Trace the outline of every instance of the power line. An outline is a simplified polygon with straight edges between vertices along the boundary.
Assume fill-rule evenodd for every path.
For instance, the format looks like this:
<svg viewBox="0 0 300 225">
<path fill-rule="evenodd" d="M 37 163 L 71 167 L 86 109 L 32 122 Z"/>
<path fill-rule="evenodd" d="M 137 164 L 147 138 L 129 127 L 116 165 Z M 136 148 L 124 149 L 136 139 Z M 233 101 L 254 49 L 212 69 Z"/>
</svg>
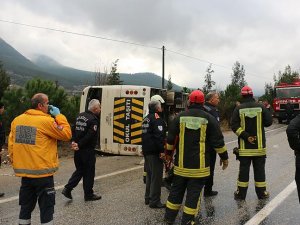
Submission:
<svg viewBox="0 0 300 225">
<path fill-rule="evenodd" d="M 186 57 L 192 59 L 206 63 L 214 65 L 220 67 L 227 69 L 233 70 L 232 69 L 231 67 L 230 69 L 230 67 L 218 64 L 205 60 L 192 56 L 188 55 L 178 52 L 168 49 L 165 50 L 168 51 L 172 53 Z M 246 72 L 248 73 L 247 74 L 254 77 L 261 78 L 270 79 L 264 76 L 253 75 L 255 74 L 253 73 Z"/>
<path fill-rule="evenodd" d="M 47 30 L 64 33 L 70 34 L 74 35 L 87 37 L 94 38 L 111 41 L 128 44 L 145 47 L 150 48 L 158 49 L 161 50 L 161 47 L 157 47 L 143 44 L 126 41 L 103 37 L 100 36 L 87 34 L 76 32 L 64 30 L 53 28 L 40 26 L 28 24 L 17 22 L 4 20 L 0 19 L 0 22 L 23 26 L 34 28 Z"/>
</svg>

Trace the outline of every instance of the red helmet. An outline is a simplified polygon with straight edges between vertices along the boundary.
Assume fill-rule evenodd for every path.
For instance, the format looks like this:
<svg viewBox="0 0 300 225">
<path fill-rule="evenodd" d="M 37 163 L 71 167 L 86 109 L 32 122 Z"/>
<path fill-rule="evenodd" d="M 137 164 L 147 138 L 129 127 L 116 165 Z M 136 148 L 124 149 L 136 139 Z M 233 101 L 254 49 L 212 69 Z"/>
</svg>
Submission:
<svg viewBox="0 0 300 225">
<path fill-rule="evenodd" d="M 205 100 L 203 92 L 199 90 L 194 90 L 194 92 L 193 90 L 189 96 L 189 101 L 192 103 L 197 103 L 199 104 L 204 103 L 204 99 Z"/>
<path fill-rule="evenodd" d="M 248 86 L 244 86 L 241 90 L 241 94 L 242 96 L 247 95 L 253 95 L 253 93 L 252 88 Z"/>
</svg>

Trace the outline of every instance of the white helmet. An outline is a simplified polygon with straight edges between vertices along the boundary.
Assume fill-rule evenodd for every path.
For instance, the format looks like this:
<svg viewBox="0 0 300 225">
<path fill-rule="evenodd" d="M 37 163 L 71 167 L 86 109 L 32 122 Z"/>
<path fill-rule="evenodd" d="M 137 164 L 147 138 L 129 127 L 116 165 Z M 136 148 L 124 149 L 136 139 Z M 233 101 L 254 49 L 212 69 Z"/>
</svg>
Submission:
<svg viewBox="0 0 300 225">
<path fill-rule="evenodd" d="M 164 99 L 159 95 L 155 95 L 153 96 L 152 96 L 150 100 L 153 101 L 160 101 L 162 104 L 165 103 Z"/>
</svg>

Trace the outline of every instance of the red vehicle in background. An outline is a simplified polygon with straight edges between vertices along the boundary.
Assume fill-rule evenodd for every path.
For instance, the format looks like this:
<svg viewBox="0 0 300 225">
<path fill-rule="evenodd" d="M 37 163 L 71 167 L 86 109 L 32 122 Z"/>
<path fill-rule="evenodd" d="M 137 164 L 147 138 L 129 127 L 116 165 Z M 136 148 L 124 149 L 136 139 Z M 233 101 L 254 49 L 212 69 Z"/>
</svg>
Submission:
<svg viewBox="0 0 300 225">
<path fill-rule="evenodd" d="M 275 88 L 275 97 L 273 101 L 273 105 L 274 115 L 278 120 L 279 123 L 282 123 L 283 120 L 288 120 L 288 123 L 291 118 L 291 117 L 295 117 L 300 111 L 300 81 L 296 81 L 292 83 L 281 83 L 277 86 L 273 87 Z"/>
</svg>

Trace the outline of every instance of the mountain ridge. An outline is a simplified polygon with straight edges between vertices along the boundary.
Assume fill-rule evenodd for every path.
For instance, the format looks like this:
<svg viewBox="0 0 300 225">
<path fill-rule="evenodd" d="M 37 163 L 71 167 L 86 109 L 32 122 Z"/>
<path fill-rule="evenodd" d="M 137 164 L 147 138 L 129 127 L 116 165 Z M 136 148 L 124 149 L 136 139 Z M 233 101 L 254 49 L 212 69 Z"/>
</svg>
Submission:
<svg viewBox="0 0 300 225">
<path fill-rule="evenodd" d="M 48 56 L 39 54 L 34 56 L 32 61 L 24 56 L 0 37 L 0 60 L 10 75 L 12 84 L 23 85 L 29 80 L 33 78 L 40 78 L 54 81 L 58 81 L 60 85 L 67 89 L 72 90 L 80 88 L 84 85 L 95 85 L 95 72 L 81 70 L 65 66 Z M 124 73 L 120 73 L 120 78 L 123 82 L 123 84 L 136 85 L 143 85 L 157 88 L 161 87 L 162 78 L 154 73 L 148 72 L 141 72 L 132 74 Z M 179 91 L 183 88 L 173 83 L 173 90 Z M 167 80 L 165 78 L 165 84 L 167 84 Z"/>
</svg>

